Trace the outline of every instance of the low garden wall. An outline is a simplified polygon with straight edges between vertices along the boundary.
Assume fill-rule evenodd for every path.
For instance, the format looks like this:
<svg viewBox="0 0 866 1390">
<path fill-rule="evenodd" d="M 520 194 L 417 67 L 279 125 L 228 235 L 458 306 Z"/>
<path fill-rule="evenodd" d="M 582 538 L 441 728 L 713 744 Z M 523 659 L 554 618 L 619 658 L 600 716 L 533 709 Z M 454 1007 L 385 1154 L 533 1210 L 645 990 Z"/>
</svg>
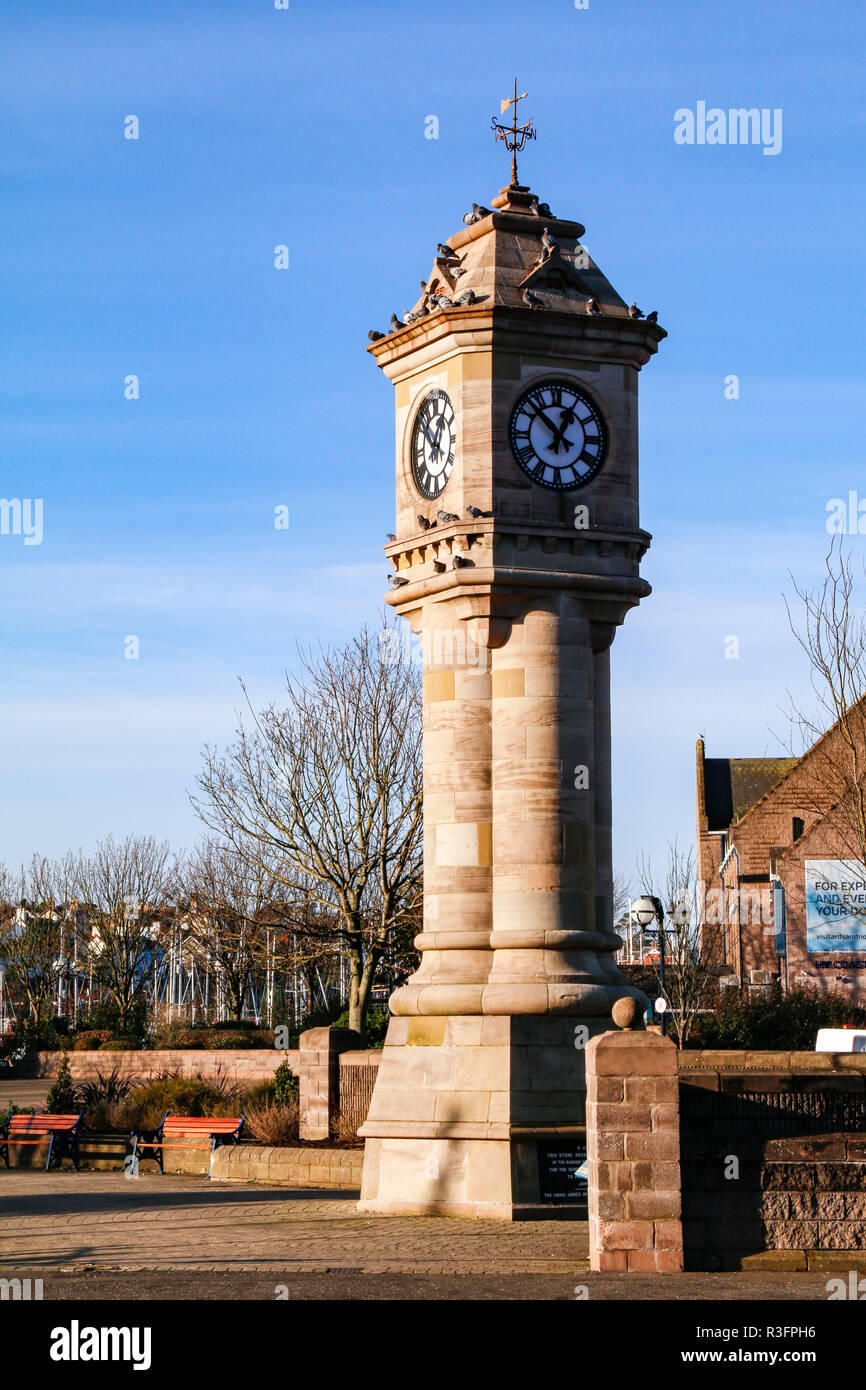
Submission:
<svg viewBox="0 0 866 1390">
<path fill-rule="evenodd" d="M 28 1054 L 15 1068 L 14 1076 L 25 1078 L 55 1078 L 63 1055 L 68 1057 L 73 1081 L 95 1080 L 98 1074 L 105 1076 L 116 1068 L 120 1077 L 144 1081 L 158 1074 L 175 1073 L 181 1076 L 212 1080 L 220 1077 L 231 1083 L 252 1086 L 262 1081 L 271 1080 L 278 1065 L 286 1059 L 293 1073 L 298 1074 L 300 1063 L 300 1050 L 279 1050 L 273 1047 L 260 1049 L 142 1050 L 54 1051 Z"/>
</svg>

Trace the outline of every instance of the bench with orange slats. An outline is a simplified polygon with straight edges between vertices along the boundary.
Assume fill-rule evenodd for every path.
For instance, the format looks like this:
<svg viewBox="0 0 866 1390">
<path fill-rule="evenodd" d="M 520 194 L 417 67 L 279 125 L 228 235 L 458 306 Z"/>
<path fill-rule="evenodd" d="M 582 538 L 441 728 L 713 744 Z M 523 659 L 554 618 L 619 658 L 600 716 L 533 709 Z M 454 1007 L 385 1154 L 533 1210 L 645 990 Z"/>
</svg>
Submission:
<svg viewBox="0 0 866 1390">
<path fill-rule="evenodd" d="M 153 1131 L 132 1132 L 129 1137 L 128 1150 L 130 1145 L 133 1168 L 139 1157 L 151 1156 L 156 1159 L 160 1172 L 164 1174 L 164 1151 L 168 1149 L 195 1149 L 209 1151 L 208 1178 L 214 1151 L 224 1143 L 237 1143 L 245 1120 L 245 1114 L 238 1117 L 193 1117 L 173 1115 L 166 1112 L 160 1125 Z M 152 1151 L 147 1155 L 143 1150 Z"/>
<path fill-rule="evenodd" d="M 78 1170 L 78 1154 L 79 1132 L 84 1112 L 74 1115 L 66 1115 L 42 1113 L 32 1114 L 12 1114 L 0 1131 L 0 1146 L 7 1169 L 9 1165 L 9 1146 L 31 1146 L 48 1144 L 48 1152 L 45 1164 L 45 1171 L 49 1170 L 53 1159 L 59 1165 L 67 1154 L 72 1158 L 75 1169 Z"/>
</svg>

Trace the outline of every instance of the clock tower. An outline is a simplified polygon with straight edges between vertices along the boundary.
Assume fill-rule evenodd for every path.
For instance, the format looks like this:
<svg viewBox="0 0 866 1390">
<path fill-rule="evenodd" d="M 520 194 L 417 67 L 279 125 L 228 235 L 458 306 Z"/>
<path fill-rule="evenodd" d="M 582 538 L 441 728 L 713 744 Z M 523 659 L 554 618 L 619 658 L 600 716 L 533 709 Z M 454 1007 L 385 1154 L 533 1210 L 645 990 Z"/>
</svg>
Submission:
<svg viewBox="0 0 866 1390">
<path fill-rule="evenodd" d="M 385 548 L 395 570 L 388 599 L 419 638 L 424 665 L 424 918 L 419 969 L 391 999 L 392 1016 L 366 1125 L 362 1210 L 520 1217 L 574 1215 L 581 1182 L 563 1171 L 579 1160 L 584 1121 L 584 1047 L 591 1036 L 611 1027 L 611 1007 L 621 996 L 639 996 L 616 968 L 612 912 L 609 649 L 617 626 L 649 590 L 638 569 L 651 538 L 638 525 L 638 375 L 666 333 L 619 296 L 584 247 L 581 223 L 557 216 L 517 179 L 515 164 L 511 182 L 487 208 L 474 205 L 461 230 L 441 246 L 415 307 L 369 347 L 396 392 L 396 539 Z"/>
</svg>

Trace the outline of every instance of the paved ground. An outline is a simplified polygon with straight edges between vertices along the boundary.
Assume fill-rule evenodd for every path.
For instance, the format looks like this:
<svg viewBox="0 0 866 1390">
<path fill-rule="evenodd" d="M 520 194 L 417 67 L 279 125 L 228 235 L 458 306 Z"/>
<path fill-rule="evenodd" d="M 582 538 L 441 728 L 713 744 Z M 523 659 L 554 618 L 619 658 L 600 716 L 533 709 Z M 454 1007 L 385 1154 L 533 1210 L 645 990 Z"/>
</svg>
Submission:
<svg viewBox="0 0 866 1390">
<path fill-rule="evenodd" d="M 223 1186 L 195 1177 L 147 1175 L 131 1181 L 119 1173 L 21 1172 L 0 1170 L 0 1266 L 4 1277 L 43 1278 L 46 1299 L 104 1298 L 270 1300 L 282 1296 L 291 1300 L 342 1299 L 625 1299 L 825 1300 L 828 1275 L 763 1273 L 727 1275 L 619 1276 L 590 1274 L 587 1269 L 587 1230 L 584 1222 L 503 1223 L 443 1218 L 369 1216 L 355 1211 L 355 1193 L 297 1192 L 258 1185 Z"/>
<path fill-rule="evenodd" d="M 33 1106 L 41 1106 L 52 1083 L 46 1079 L 21 1079 L 15 1080 L 1 1079 L 0 1084 L 0 1110 L 4 1110 L 11 1102 L 22 1108 Z"/>
</svg>

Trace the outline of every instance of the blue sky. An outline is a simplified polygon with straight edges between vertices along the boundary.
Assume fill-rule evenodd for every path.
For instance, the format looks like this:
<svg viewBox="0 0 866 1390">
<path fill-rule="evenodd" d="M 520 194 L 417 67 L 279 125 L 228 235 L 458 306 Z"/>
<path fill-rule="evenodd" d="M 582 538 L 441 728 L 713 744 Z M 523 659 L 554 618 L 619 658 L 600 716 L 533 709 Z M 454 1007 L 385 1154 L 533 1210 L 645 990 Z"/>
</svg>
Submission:
<svg viewBox="0 0 866 1390">
<path fill-rule="evenodd" d="M 570 0 L 341 3 L 258 0 L 50 4 L 6 0 L 0 19 L 0 86 L 1 496 L 45 499 L 43 544 L 0 535 L 3 762 L 0 857 L 10 861 L 128 831 L 156 832 L 182 847 L 198 833 L 187 799 L 203 742 L 230 738 L 241 673 L 257 699 L 276 697 L 298 641 L 338 642 L 379 614 L 386 570 L 380 545 L 393 523 L 392 389 L 365 352 L 367 330 L 409 307 L 437 242 L 454 232 L 471 201 L 487 202 L 507 179 L 507 162 L 488 125 L 516 70 L 539 131 L 520 172 L 557 211 L 585 222 L 587 246 L 622 295 L 659 312 L 670 337 L 641 377 L 642 519 L 655 538 L 643 570 L 655 591 L 619 632 L 613 649 L 615 861 L 628 876 L 641 849 L 660 860 L 666 839 L 694 835 L 694 738 L 703 731 L 712 755 L 778 752 L 779 706 L 804 677 L 781 602 L 789 568 L 808 583 L 826 551 L 826 501 L 866 485 L 863 463 L 864 17 L 848 1 L 736 0 L 725 6 Z M 675 110 L 706 104 L 783 109 L 783 146 L 777 157 L 752 146 L 679 146 L 673 139 Z M 274 245 L 290 247 L 291 269 L 274 270 Z M 274 530 L 274 507 L 290 507 L 289 531 Z M 126 115 L 139 116 L 140 140 L 123 139 Z M 140 400 L 123 398 L 127 375 L 140 376 Z M 140 660 L 123 659 L 127 635 L 139 637 Z M 740 377 L 740 399 L 725 400 L 726 375 Z M 727 636 L 740 638 L 740 659 L 724 659 Z M 424 139 L 429 114 L 439 117 L 439 140 Z"/>
</svg>

